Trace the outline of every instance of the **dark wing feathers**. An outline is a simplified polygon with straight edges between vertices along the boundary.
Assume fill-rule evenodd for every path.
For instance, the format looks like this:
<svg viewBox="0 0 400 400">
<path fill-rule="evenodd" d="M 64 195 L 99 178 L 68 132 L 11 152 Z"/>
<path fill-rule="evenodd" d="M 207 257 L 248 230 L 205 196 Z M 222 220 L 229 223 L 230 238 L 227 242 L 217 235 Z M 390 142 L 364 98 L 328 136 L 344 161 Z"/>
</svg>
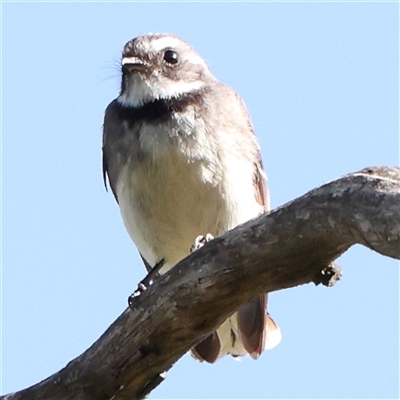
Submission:
<svg viewBox="0 0 400 400">
<path fill-rule="evenodd" d="M 259 154 L 259 157 L 256 163 L 254 163 L 254 167 L 253 182 L 255 190 L 256 201 L 264 207 L 264 211 L 268 211 L 270 207 L 269 191 L 267 185 L 266 179 L 266 175 L 263 168 L 262 161 Z"/>
<path fill-rule="evenodd" d="M 103 176 L 104 184 L 107 190 L 107 178 L 112 191 L 117 202 L 118 203 L 117 195 L 115 190 L 116 170 L 117 164 L 115 159 L 117 156 L 115 147 L 120 139 L 124 134 L 122 123 L 119 118 L 116 110 L 119 106 L 115 100 L 109 104 L 105 112 L 103 128 L 102 164 Z"/>
<path fill-rule="evenodd" d="M 107 180 L 107 174 L 108 168 L 107 159 L 104 148 L 103 146 L 102 151 L 102 164 L 103 180 L 106 191 L 108 191 Z"/>
<path fill-rule="evenodd" d="M 238 142 L 239 150 L 242 156 L 247 156 L 251 161 L 255 158 L 253 175 L 254 193 L 257 203 L 261 205 L 264 211 L 269 210 L 269 193 L 266 181 L 266 175 L 263 168 L 260 152 L 251 124 L 246 108 L 242 100 L 235 93 L 233 98 L 231 89 L 224 87 L 228 91 L 226 94 L 229 100 L 229 112 L 233 109 L 235 109 L 237 119 L 240 123 L 243 143 Z M 256 359 L 263 351 L 266 338 L 267 315 L 266 308 L 267 296 L 263 295 L 255 298 L 240 308 L 236 314 L 238 326 L 238 335 L 245 349 L 251 357 Z M 213 362 L 220 356 L 221 346 L 218 334 L 214 333 L 192 350 L 192 354 L 198 359 Z M 243 154 L 243 149 L 246 149 L 245 154 Z M 220 113 L 224 113 L 223 109 Z"/>
<path fill-rule="evenodd" d="M 266 318 L 266 310 L 267 296 L 263 295 L 255 298 L 240 308 L 237 312 L 237 319 L 239 335 L 244 347 L 251 357 L 256 359 L 264 351 Z M 266 182 L 266 177 L 262 165 L 261 157 L 258 153 L 258 159 L 254 166 L 253 182 L 254 186 L 256 199 L 258 203 L 264 207 L 264 211 L 269 210 L 269 194 Z"/>
</svg>

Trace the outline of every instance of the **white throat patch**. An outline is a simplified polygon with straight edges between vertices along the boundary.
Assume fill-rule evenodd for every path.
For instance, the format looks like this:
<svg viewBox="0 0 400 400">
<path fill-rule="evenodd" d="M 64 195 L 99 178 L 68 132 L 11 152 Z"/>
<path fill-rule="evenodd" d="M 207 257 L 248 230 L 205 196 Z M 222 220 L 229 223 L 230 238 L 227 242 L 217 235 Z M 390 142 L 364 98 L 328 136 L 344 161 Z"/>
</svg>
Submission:
<svg viewBox="0 0 400 400">
<path fill-rule="evenodd" d="M 152 85 L 148 78 L 140 74 L 136 74 L 132 79 L 132 81 L 127 86 L 125 92 L 120 95 L 117 100 L 119 103 L 125 106 L 138 107 L 142 106 L 155 100 L 164 99 L 169 99 L 178 97 L 181 95 L 196 91 L 204 87 L 205 83 L 201 81 L 188 82 L 170 81 L 166 79 L 163 81 L 161 85 Z"/>
</svg>

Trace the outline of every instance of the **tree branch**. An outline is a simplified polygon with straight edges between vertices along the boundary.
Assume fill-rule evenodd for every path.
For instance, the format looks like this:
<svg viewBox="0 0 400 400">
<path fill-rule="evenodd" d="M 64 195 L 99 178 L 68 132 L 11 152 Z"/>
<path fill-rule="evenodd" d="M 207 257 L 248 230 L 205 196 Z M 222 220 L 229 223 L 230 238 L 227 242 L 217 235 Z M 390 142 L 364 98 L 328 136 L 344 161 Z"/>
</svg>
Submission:
<svg viewBox="0 0 400 400">
<path fill-rule="evenodd" d="M 143 398 L 164 379 L 163 372 L 168 370 L 180 357 L 214 330 L 241 305 L 256 295 L 312 282 L 330 285 L 339 277 L 333 261 L 356 242 L 389 257 L 400 259 L 400 168 L 376 167 L 365 169 L 329 183 L 271 212 L 238 227 L 209 243 L 183 260 L 134 300 L 133 309 L 127 309 L 89 349 L 51 377 L 25 390 L 0 397 L 4 400 L 26 400 L 111 399 L 115 400 Z"/>
</svg>

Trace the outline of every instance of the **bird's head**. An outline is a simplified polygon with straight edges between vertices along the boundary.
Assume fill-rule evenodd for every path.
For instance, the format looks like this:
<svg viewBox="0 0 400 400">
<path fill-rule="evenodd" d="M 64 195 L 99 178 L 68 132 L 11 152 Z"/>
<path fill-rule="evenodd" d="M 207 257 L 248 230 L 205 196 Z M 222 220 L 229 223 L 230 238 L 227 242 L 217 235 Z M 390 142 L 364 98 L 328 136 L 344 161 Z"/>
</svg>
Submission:
<svg viewBox="0 0 400 400">
<path fill-rule="evenodd" d="M 122 105 L 130 107 L 139 107 L 145 104 L 161 99 L 169 99 L 178 97 L 200 89 L 215 80 L 204 61 L 189 44 L 175 36 L 166 34 L 149 34 L 132 39 L 124 46 L 121 63 L 122 71 L 122 78 L 121 91 L 118 100 Z"/>
</svg>

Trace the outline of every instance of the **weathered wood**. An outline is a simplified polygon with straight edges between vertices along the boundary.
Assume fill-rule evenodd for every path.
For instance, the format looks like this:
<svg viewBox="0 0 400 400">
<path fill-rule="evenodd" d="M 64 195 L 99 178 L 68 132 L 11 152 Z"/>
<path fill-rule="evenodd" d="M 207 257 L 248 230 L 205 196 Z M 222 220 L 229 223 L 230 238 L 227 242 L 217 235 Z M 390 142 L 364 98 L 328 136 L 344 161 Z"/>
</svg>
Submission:
<svg viewBox="0 0 400 400">
<path fill-rule="evenodd" d="M 163 373 L 194 345 L 211 332 L 229 315 L 255 295 L 313 282 L 318 283 L 328 276 L 325 284 L 330 285 L 338 276 L 337 272 L 330 276 L 332 261 L 357 242 L 389 257 L 400 259 L 400 168 L 375 167 L 365 169 L 329 183 L 267 214 L 248 222 L 217 238 L 183 260 L 158 280 L 134 301 L 134 310 L 127 309 L 89 349 L 51 377 L 25 390 L 0 397 L 4 400 L 33 400 L 112 399 L 116 400 L 142 398 L 163 380 Z"/>
</svg>

